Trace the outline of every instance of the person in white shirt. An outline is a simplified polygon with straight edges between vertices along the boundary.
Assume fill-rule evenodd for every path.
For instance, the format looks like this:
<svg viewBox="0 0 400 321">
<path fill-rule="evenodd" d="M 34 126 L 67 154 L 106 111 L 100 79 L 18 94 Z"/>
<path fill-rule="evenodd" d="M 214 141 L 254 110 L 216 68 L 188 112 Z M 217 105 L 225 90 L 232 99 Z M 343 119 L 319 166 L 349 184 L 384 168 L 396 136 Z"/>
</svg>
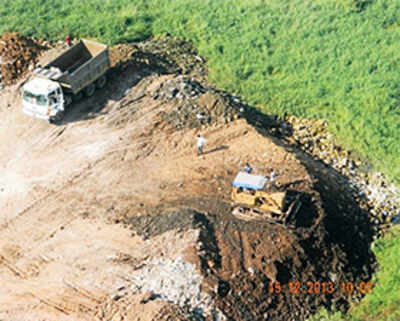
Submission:
<svg viewBox="0 0 400 321">
<path fill-rule="evenodd" d="M 271 167 L 269 174 L 269 180 L 268 185 L 269 183 L 270 188 L 276 188 L 277 186 L 275 182 L 276 180 L 276 173 Z"/>
<path fill-rule="evenodd" d="M 203 148 L 206 142 L 206 140 L 203 136 L 199 135 L 196 136 L 197 140 L 197 155 L 202 155 L 203 153 Z"/>
<path fill-rule="evenodd" d="M 270 180 L 271 184 L 274 184 L 276 178 L 276 174 L 274 170 L 272 169 L 271 168 L 270 176 Z"/>
</svg>

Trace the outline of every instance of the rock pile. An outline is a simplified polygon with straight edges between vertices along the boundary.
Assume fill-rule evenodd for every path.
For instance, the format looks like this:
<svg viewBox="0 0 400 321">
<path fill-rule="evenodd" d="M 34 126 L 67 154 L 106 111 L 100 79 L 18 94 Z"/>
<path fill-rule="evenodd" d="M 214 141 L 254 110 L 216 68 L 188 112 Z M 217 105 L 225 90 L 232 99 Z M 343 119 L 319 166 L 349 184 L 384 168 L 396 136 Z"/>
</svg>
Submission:
<svg viewBox="0 0 400 321">
<path fill-rule="evenodd" d="M 157 57 L 157 65 L 162 67 L 168 73 L 189 75 L 198 79 L 205 79 L 206 75 L 205 59 L 204 59 L 198 55 L 196 50 L 191 43 L 185 41 L 174 37 L 167 36 L 160 38 L 152 38 L 138 44 L 139 49 L 145 54 L 149 54 L 153 57 Z"/>
<path fill-rule="evenodd" d="M 112 67 L 119 71 L 124 70 L 128 68 L 144 76 L 154 73 L 158 75 L 165 74 L 182 74 L 193 77 L 199 80 L 204 80 L 206 76 L 205 60 L 197 55 L 196 51 L 190 43 L 171 37 L 167 36 L 159 38 L 151 38 L 141 42 L 126 44 L 118 44 L 110 48 L 110 58 Z"/>
<path fill-rule="evenodd" d="M 153 99 L 157 99 L 172 103 L 176 106 L 172 111 L 163 115 L 164 120 L 177 129 L 188 128 L 194 128 L 213 123 L 228 123 L 238 118 L 243 117 L 249 109 L 247 105 L 243 104 L 240 99 L 225 92 L 217 90 L 211 87 L 204 87 L 194 79 L 183 76 L 179 76 L 165 81 L 152 93 Z"/>
<path fill-rule="evenodd" d="M 400 205 L 400 188 L 390 183 L 383 173 L 376 172 L 366 170 L 361 160 L 335 142 L 333 135 L 329 133 L 326 121 L 320 120 L 301 119 L 293 116 L 289 116 L 284 120 L 291 124 L 293 131 L 292 137 L 294 141 L 300 148 L 334 168 L 349 179 L 350 186 L 359 191 L 358 199 L 361 205 L 371 213 L 372 217 L 372 221 L 376 228 L 378 235 L 382 233 L 381 229 L 387 227 L 391 221 L 399 211 Z"/>
<path fill-rule="evenodd" d="M 177 305 L 188 312 L 189 316 L 196 320 L 205 320 L 207 316 L 213 316 L 215 320 L 226 320 L 223 314 L 219 311 L 212 309 L 210 305 L 212 300 L 202 289 L 201 285 L 203 278 L 200 273 L 196 270 L 196 266 L 190 263 L 183 261 L 180 257 L 173 261 L 166 259 L 157 259 L 145 263 L 145 267 L 135 272 L 132 276 L 134 282 L 133 289 L 144 293 L 151 292 L 151 297 L 155 299 L 159 298 Z"/>
<path fill-rule="evenodd" d="M 201 94 L 205 92 L 205 90 L 200 83 L 185 77 L 181 76 L 173 79 L 168 80 L 161 84 L 161 85 L 153 94 L 153 98 L 156 99 L 160 98 L 170 100 L 175 99 L 181 102 L 185 99 L 193 99 L 198 98 Z"/>
<path fill-rule="evenodd" d="M 32 70 L 42 50 L 46 49 L 44 45 L 43 41 L 36 41 L 30 38 L 27 38 L 17 33 L 5 33 L 0 38 L 0 66 L 1 80 L 5 85 L 9 85 L 13 83 L 26 73 L 27 71 Z"/>
</svg>

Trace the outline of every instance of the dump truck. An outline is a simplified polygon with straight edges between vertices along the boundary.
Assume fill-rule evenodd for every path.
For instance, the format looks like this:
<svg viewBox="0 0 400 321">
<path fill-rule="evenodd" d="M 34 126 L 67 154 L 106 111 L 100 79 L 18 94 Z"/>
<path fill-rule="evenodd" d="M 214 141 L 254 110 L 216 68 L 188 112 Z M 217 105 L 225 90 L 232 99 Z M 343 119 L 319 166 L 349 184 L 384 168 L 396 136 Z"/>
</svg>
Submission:
<svg viewBox="0 0 400 321">
<path fill-rule="evenodd" d="M 259 175 L 255 175 L 244 172 L 239 172 L 235 178 L 232 184 L 231 198 L 234 206 L 232 214 L 241 219 L 250 220 L 261 219 L 265 219 L 277 224 L 287 225 L 294 220 L 301 206 L 301 193 L 294 191 L 287 191 L 269 192 L 264 190 L 268 181 L 266 177 Z"/>
<path fill-rule="evenodd" d="M 53 60 L 44 66 L 39 66 L 33 70 L 28 82 L 25 83 L 22 89 L 22 109 L 25 114 L 51 122 L 62 120 L 67 107 L 84 96 L 92 96 L 97 88 L 101 88 L 105 86 L 106 82 L 106 73 L 110 67 L 109 51 L 106 45 L 94 41 L 86 40 L 82 40 L 66 50 Z"/>
</svg>

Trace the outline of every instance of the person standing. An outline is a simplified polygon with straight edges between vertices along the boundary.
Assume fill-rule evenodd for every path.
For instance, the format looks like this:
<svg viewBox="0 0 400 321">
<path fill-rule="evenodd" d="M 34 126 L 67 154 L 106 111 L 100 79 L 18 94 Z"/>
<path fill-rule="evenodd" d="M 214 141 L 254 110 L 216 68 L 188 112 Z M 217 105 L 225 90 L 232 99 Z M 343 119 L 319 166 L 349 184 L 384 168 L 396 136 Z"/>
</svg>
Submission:
<svg viewBox="0 0 400 321">
<path fill-rule="evenodd" d="M 270 174 L 270 185 L 272 186 L 276 186 L 275 183 L 276 177 L 276 173 L 271 167 Z"/>
<path fill-rule="evenodd" d="M 203 136 L 199 135 L 196 136 L 197 140 L 197 155 L 202 155 L 203 153 L 203 148 L 206 142 L 206 140 Z"/>
<path fill-rule="evenodd" d="M 72 39 L 70 35 L 67 35 L 65 39 L 65 42 L 68 48 L 72 46 L 71 45 Z"/>
<path fill-rule="evenodd" d="M 251 173 L 253 169 L 249 164 L 249 163 L 246 162 L 245 164 L 244 171 L 249 174 Z"/>
</svg>

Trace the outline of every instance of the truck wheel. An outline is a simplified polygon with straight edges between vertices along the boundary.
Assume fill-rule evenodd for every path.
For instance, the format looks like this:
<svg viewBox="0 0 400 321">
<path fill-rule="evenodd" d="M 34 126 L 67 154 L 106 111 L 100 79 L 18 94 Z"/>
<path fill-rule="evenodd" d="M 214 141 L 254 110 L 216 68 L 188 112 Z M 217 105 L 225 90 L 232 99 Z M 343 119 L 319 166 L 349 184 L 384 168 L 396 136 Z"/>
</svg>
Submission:
<svg viewBox="0 0 400 321">
<path fill-rule="evenodd" d="M 96 87 L 100 89 L 104 87 L 107 81 L 107 79 L 105 75 L 102 75 L 101 77 L 97 79 L 96 83 Z"/>
<path fill-rule="evenodd" d="M 60 121 L 64 118 L 65 112 L 63 111 L 61 111 L 57 113 L 54 120 L 58 122 L 59 121 Z"/>
<path fill-rule="evenodd" d="M 48 121 L 49 121 L 50 124 L 54 124 L 60 121 L 64 118 L 65 112 L 63 111 L 58 112 L 55 116 L 50 117 Z"/>
<path fill-rule="evenodd" d="M 96 88 L 94 84 L 92 84 L 88 85 L 85 89 L 85 92 L 86 96 L 90 97 L 91 96 L 94 94 Z"/>
<path fill-rule="evenodd" d="M 77 102 L 78 101 L 82 99 L 83 97 L 83 93 L 82 91 L 80 92 L 76 93 L 78 94 L 73 95 L 73 101 Z"/>
</svg>

